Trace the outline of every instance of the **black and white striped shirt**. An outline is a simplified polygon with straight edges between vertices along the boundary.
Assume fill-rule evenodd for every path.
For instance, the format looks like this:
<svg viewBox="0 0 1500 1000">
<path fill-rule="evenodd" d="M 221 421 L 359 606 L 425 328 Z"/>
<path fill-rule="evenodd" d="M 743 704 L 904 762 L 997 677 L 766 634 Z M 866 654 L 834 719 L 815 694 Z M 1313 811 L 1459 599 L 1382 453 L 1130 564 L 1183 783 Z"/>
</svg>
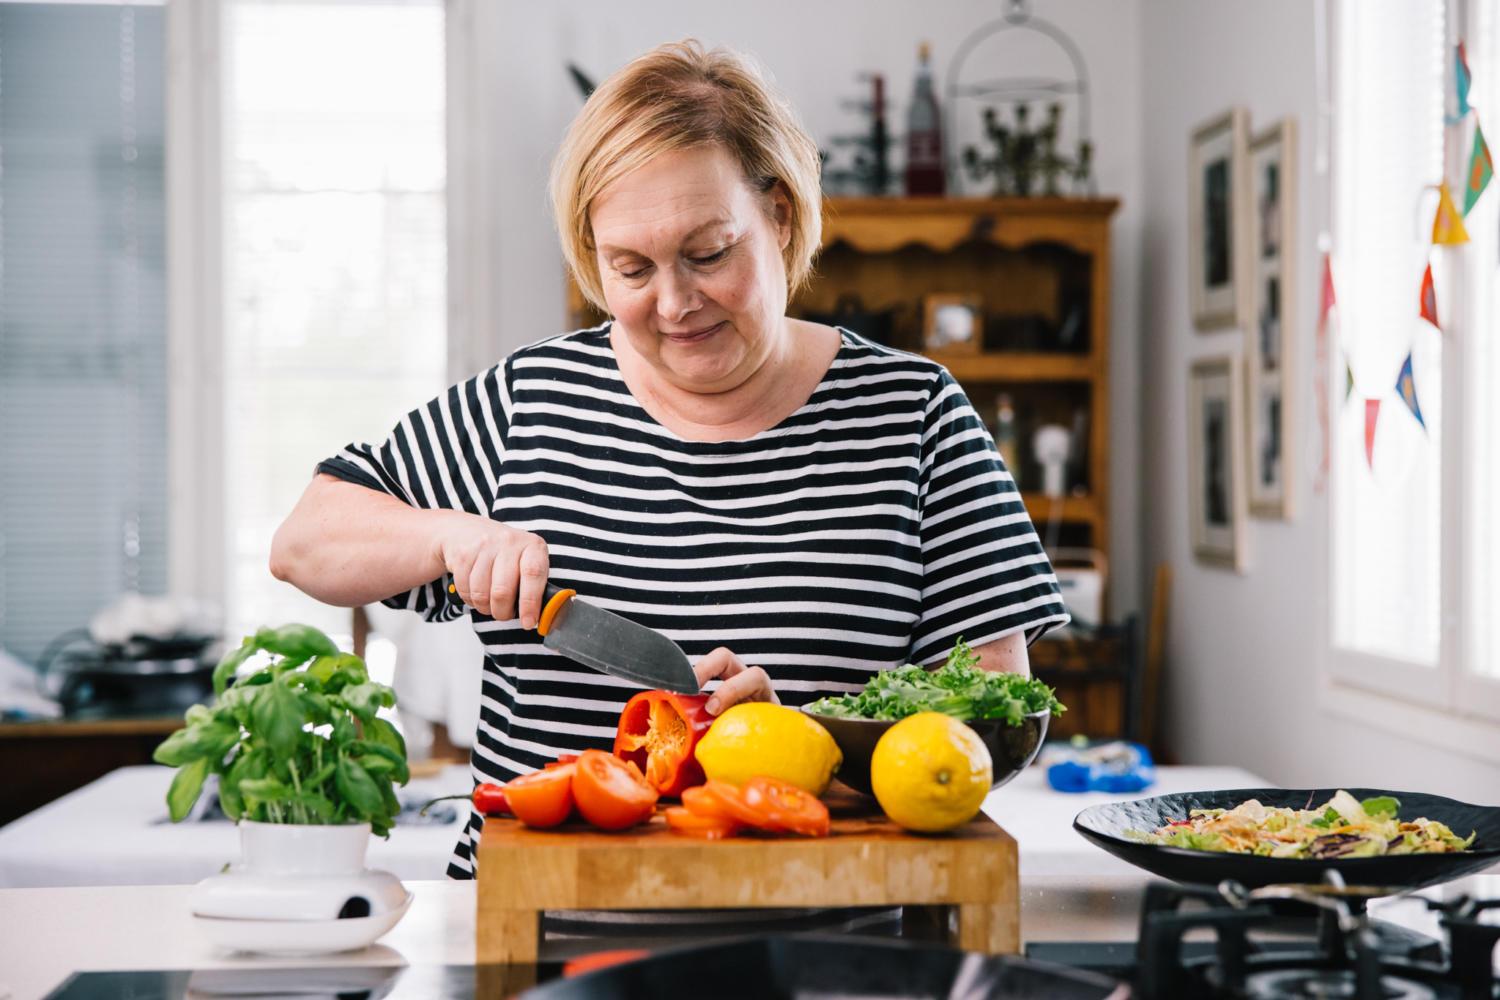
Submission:
<svg viewBox="0 0 1500 1000">
<path fill-rule="evenodd" d="M 352 444 L 318 469 L 423 507 L 464 509 L 540 535 L 549 544 L 552 582 L 671 637 L 694 662 L 721 644 L 768 673 L 782 702 L 797 707 L 825 694 L 857 690 L 879 669 L 940 661 L 960 635 L 975 647 L 1023 629 L 1029 641 L 1067 620 L 1051 567 L 991 437 L 957 383 L 939 364 L 841 332 L 841 350 L 807 402 L 778 425 L 743 441 L 685 442 L 651 417 L 631 395 L 617 368 L 606 325 L 537 342 L 407 415 L 382 445 Z M 565 753 L 611 746 L 622 705 L 638 689 L 548 651 L 535 633 L 473 611 L 474 628 L 485 646 L 480 721 L 471 759 L 475 780 L 503 782 Z M 444 621 L 471 611 L 446 592 L 445 578 L 384 601 Z M 476 813 L 448 868 L 451 877 L 473 877 L 472 844 L 483 821 Z"/>
</svg>

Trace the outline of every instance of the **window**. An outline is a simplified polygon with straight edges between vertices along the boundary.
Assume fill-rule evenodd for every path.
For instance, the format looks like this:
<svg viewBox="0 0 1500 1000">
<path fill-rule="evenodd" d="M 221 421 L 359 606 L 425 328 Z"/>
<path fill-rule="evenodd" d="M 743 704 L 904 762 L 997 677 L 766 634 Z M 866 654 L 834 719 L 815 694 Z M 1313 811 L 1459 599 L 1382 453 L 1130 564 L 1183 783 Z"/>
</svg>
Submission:
<svg viewBox="0 0 1500 1000">
<path fill-rule="evenodd" d="M 1491 387 L 1500 384 L 1500 355 L 1492 344 L 1500 318 L 1490 288 L 1496 278 L 1500 182 L 1492 183 L 1464 220 L 1472 242 L 1458 247 L 1431 246 L 1437 180 L 1445 176 L 1462 213 L 1476 117 L 1491 125 L 1483 109 L 1455 121 L 1454 42 L 1462 36 L 1473 81 L 1470 105 L 1500 110 L 1494 0 L 1473 4 L 1471 25 L 1454 24 L 1456 4 L 1344 1 L 1336 4 L 1333 98 L 1332 247 L 1339 308 L 1330 350 L 1333 440 L 1330 508 L 1333 674 L 1340 682 L 1400 694 L 1404 700 L 1467 713 L 1500 713 L 1500 581 L 1491 567 L 1500 564 L 1500 491 L 1500 412 Z M 1419 317 L 1421 279 L 1431 265 L 1442 332 Z M 1421 419 L 1396 389 L 1409 358 Z"/>
<path fill-rule="evenodd" d="M 167 422 L 164 165 L 164 11 L 159 7 L 0 3 L 0 429 L 0 646 L 33 662 L 53 638 L 80 625 L 125 590 L 161 593 L 167 578 Z"/>
<path fill-rule="evenodd" d="M 348 633 L 349 612 L 320 604 L 270 577 L 267 564 L 272 533 L 310 480 L 315 464 L 349 441 L 381 438 L 404 413 L 447 387 L 446 300 L 444 7 L 440 0 L 400 3 L 225 0 L 222 7 L 224 344 L 223 369 L 227 635 L 241 634 L 267 622 L 306 621 L 333 633 Z"/>
</svg>

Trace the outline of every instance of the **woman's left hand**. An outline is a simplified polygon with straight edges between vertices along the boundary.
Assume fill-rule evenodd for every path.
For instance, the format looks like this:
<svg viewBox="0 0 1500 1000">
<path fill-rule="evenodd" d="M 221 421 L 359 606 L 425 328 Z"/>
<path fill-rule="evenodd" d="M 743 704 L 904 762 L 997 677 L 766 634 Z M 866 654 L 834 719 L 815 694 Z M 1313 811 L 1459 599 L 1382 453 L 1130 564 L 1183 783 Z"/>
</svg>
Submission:
<svg viewBox="0 0 1500 1000">
<path fill-rule="evenodd" d="M 720 678 L 723 682 L 706 703 L 708 714 L 716 716 L 736 703 L 758 701 L 780 704 L 766 671 L 759 667 L 749 667 L 727 647 L 718 647 L 702 658 L 693 668 L 701 689 L 709 680 Z"/>
</svg>

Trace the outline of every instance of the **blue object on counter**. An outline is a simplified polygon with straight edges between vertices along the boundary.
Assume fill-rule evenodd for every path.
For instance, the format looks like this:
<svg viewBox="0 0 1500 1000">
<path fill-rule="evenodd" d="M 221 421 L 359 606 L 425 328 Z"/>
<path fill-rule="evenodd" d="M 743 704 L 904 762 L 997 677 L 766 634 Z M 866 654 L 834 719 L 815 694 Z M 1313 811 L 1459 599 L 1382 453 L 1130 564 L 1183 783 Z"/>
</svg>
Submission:
<svg viewBox="0 0 1500 1000">
<path fill-rule="evenodd" d="M 1099 792 L 1124 793 L 1141 791 L 1155 783 L 1154 761 L 1146 747 L 1137 743 L 1122 741 L 1112 741 L 1084 746 L 1059 746 L 1060 757 L 1047 768 L 1047 780 L 1054 790 L 1071 793 L 1094 791 Z"/>
</svg>

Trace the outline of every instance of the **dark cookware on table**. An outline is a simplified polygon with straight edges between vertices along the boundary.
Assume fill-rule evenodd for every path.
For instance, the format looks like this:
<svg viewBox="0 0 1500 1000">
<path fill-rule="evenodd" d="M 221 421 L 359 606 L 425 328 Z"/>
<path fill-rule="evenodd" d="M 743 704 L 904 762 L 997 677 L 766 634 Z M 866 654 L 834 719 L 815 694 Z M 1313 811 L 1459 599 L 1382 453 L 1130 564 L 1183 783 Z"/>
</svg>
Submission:
<svg viewBox="0 0 1500 1000">
<path fill-rule="evenodd" d="M 1096 974 L 1010 956 L 989 956 L 950 948 L 892 940 L 838 936 L 799 935 L 749 938 L 668 949 L 636 960 L 545 984 L 525 995 L 536 1000 L 582 1000 L 586 998 L 676 997 L 755 998 L 759 1000 L 799 997 L 882 998 L 987 997 L 999 1000 L 1122 1000 L 1130 995 L 1125 986 Z"/>
<path fill-rule="evenodd" d="M 38 687 L 46 694 L 57 699 L 67 717 L 165 716 L 178 714 L 212 696 L 212 674 L 217 661 L 214 636 L 180 634 L 161 638 L 136 636 L 124 643 L 104 644 L 94 641 L 87 629 L 77 629 L 57 637 L 38 659 Z"/>
<path fill-rule="evenodd" d="M 1024 716 L 1021 726 L 1013 726 L 1001 719 L 970 719 L 966 724 L 978 734 L 992 757 L 992 789 L 1004 785 L 1022 771 L 1034 760 L 1044 741 L 1050 718 L 1050 711 L 1045 710 Z M 870 779 L 870 760 L 878 741 L 895 723 L 894 721 L 836 717 L 809 712 L 804 707 L 804 712 L 824 727 L 833 737 L 844 757 L 836 774 L 837 780 L 866 795 L 873 794 Z"/>
<path fill-rule="evenodd" d="M 1251 798 L 1269 807 L 1311 808 L 1330 799 L 1338 788 L 1312 789 L 1249 788 L 1181 793 L 1092 806 L 1079 813 L 1072 824 L 1081 835 L 1116 856 L 1161 877 L 1179 882 L 1215 885 L 1228 878 L 1248 887 L 1293 883 L 1316 884 L 1328 870 L 1336 870 L 1350 887 L 1413 889 L 1445 882 L 1500 864 L 1500 807 L 1476 805 L 1430 794 L 1362 788 L 1345 789 L 1357 799 L 1389 795 L 1400 801 L 1400 819 L 1427 818 L 1445 823 L 1459 836 L 1477 835 L 1471 850 L 1459 853 L 1393 855 L 1355 858 L 1282 859 L 1242 854 L 1202 851 L 1141 843 L 1130 838 L 1130 831 L 1152 832 L 1174 820 L 1186 819 L 1192 809 L 1232 808 Z"/>
</svg>

